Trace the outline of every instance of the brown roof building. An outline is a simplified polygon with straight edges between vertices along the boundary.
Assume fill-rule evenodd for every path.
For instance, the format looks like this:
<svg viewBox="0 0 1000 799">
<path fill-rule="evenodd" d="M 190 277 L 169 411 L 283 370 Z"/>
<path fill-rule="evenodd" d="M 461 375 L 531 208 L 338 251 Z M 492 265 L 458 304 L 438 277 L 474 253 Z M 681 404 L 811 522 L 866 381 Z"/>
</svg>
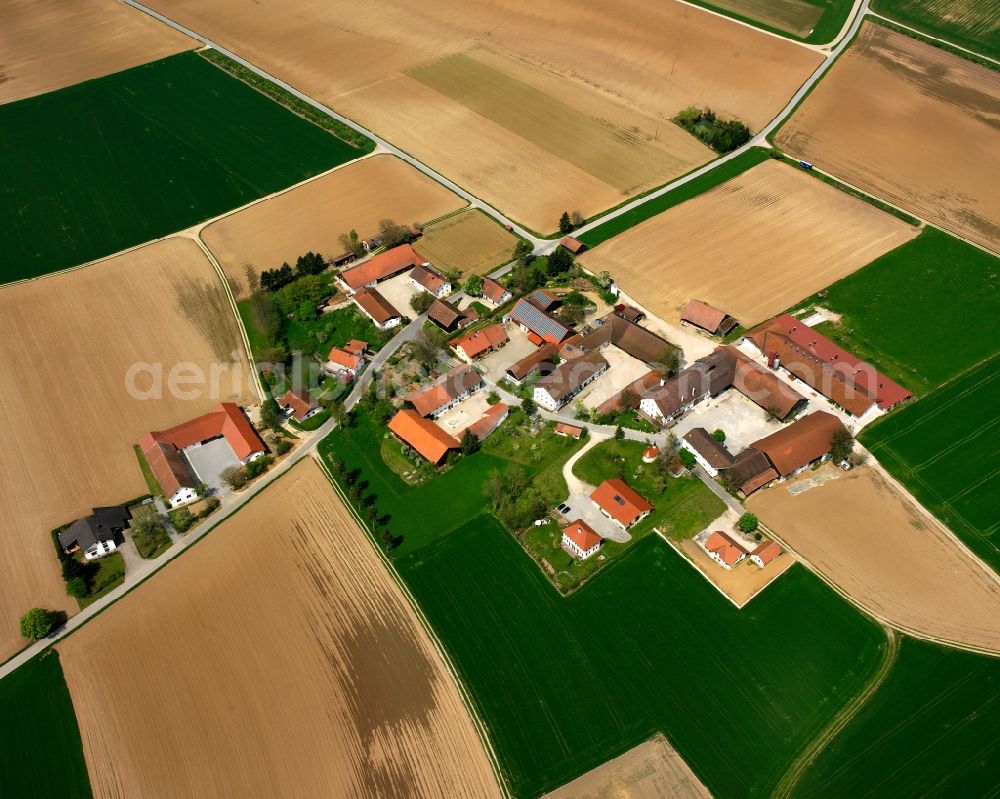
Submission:
<svg viewBox="0 0 1000 799">
<path fill-rule="evenodd" d="M 744 496 L 748 496 L 773 481 L 780 476 L 764 453 L 749 447 L 738 455 L 731 466 L 720 471 L 724 477 L 732 483 Z"/>
<path fill-rule="evenodd" d="M 454 305 L 443 300 L 437 299 L 429 306 L 427 313 L 427 318 L 434 322 L 437 326 L 447 331 L 454 330 L 462 314 Z"/>
<path fill-rule="evenodd" d="M 561 422 L 557 422 L 554 428 L 554 434 L 562 436 L 577 439 L 581 438 L 584 432 L 583 428 L 565 423 Z"/>
<path fill-rule="evenodd" d="M 751 448 L 764 453 L 782 477 L 786 477 L 820 459 L 829 453 L 834 433 L 845 428 L 843 424 L 833 415 L 823 411 L 817 411 L 802 418 L 774 433 L 751 444 Z"/>
<path fill-rule="evenodd" d="M 708 538 L 703 545 L 707 553 L 720 564 L 729 569 L 736 565 L 746 556 L 747 552 L 737 541 L 722 531 L 715 531 Z"/>
<path fill-rule="evenodd" d="M 646 315 L 639 309 L 627 304 L 618 304 L 614 306 L 615 314 L 634 324 L 640 322 Z"/>
<path fill-rule="evenodd" d="M 556 410 L 576 396 L 588 385 L 610 367 L 608 361 L 598 353 L 591 352 L 561 363 L 552 372 L 538 380 L 534 386 L 533 400 L 550 411 Z"/>
<path fill-rule="evenodd" d="M 355 293 L 353 299 L 361 310 L 380 328 L 392 327 L 401 321 L 401 314 L 376 289 L 362 288 Z"/>
<path fill-rule="evenodd" d="M 633 357 L 650 365 L 656 364 L 672 346 L 669 342 L 648 330 L 617 315 L 613 314 L 604 318 L 603 323 L 574 344 L 575 348 L 585 351 L 597 350 L 608 344 L 612 344 Z"/>
<path fill-rule="evenodd" d="M 288 390 L 278 402 L 279 406 L 290 412 L 293 419 L 300 422 L 310 415 L 314 415 L 320 409 L 320 405 L 311 396 L 307 390 L 303 388 Z"/>
<path fill-rule="evenodd" d="M 508 290 L 502 284 L 490 277 L 484 277 L 483 282 L 482 297 L 494 306 L 499 306 L 512 299 L 512 293 Z"/>
<path fill-rule="evenodd" d="M 439 298 L 444 296 L 451 291 L 451 283 L 442 275 L 435 270 L 426 265 L 422 264 L 415 267 L 409 275 L 410 280 L 427 291 L 434 296 Z"/>
<path fill-rule="evenodd" d="M 663 377 L 662 372 L 650 371 L 634 381 L 619 392 L 606 400 L 598 408 L 598 413 L 604 415 L 614 415 L 624 408 L 626 399 L 634 398 L 636 406 L 646 392 L 658 386 Z"/>
<path fill-rule="evenodd" d="M 570 253 L 577 256 L 586 250 L 586 245 L 574 237 L 567 235 L 560 240 L 559 244 Z"/>
<path fill-rule="evenodd" d="M 709 333 L 724 336 L 737 326 L 737 321 L 723 312 L 697 299 L 691 299 L 681 314 L 681 320 L 705 330 Z"/>
<path fill-rule="evenodd" d="M 592 492 L 591 499 L 603 514 L 624 528 L 630 527 L 652 513 L 654 506 L 630 487 L 620 478 L 606 480 Z"/>
<path fill-rule="evenodd" d="M 543 375 L 550 373 L 555 367 L 554 361 L 557 351 L 556 345 L 544 344 L 534 352 L 509 366 L 506 371 L 507 377 L 511 382 L 518 384 L 539 370 Z"/>
<path fill-rule="evenodd" d="M 423 418 L 413 410 L 401 409 L 390 421 L 388 426 L 391 432 L 433 464 L 437 464 L 449 450 L 460 448 L 460 442 L 428 419 Z"/>
<path fill-rule="evenodd" d="M 470 425 L 467 429 L 470 432 L 480 441 L 484 440 L 490 435 L 506 420 L 509 415 L 509 406 L 501 402 L 490 407 L 479 420 Z"/>
<path fill-rule="evenodd" d="M 693 429 L 683 436 L 683 440 L 690 450 L 709 466 L 713 474 L 732 466 L 735 459 L 733 455 L 728 451 L 724 445 L 711 436 L 705 428 L 698 427 Z"/>
<path fill-rule="evenodd" d="M 506 332 L 501 324 L 493 324 L 468 334 L 452 342 L 451 346 L 462 359 L 468 362 L 504 346 L 509 340 Z"/>
<path fill-rule="evenodd" d="M 438 415 L 484 386 L 482 377 L 472 366 L 462 365 L 451 370 L 431 386 L 412 395 L 408 399 L 421 417 Z"/>
<path fill-rule="evenodd" d="M 760 567 L 764 567 L 780 555 L 783 551 L 781 547 L 775 541 L 765 538 L 750 554 L 750 560 Z"/>
<path fill-rule="evenodd" d="M 343 271 L 340 277 L 341 281 L 352 290 L 357 290 L 365 286 L 369 286 L 423 263 L 424 259 L 408 244 L 403 244 L 373 257 L 364 263 Z"/>
</svg>

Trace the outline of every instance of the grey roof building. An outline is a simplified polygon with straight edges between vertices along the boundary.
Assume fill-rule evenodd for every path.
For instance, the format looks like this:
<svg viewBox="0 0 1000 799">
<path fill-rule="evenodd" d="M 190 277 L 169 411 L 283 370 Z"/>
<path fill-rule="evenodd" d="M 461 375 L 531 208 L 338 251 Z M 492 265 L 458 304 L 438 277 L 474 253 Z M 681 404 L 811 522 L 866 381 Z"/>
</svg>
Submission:
<svg viewBox="0 0 1000 799">
<path fill-rule="evenodd" d="M 94 508 L 91 515 L 76 521 L 58 533 L 59 543 L 67 553 L 82 550 L 88 559 L 114 550 L 131 517 L 127 508 L 123 506 Z"/>
</svg>

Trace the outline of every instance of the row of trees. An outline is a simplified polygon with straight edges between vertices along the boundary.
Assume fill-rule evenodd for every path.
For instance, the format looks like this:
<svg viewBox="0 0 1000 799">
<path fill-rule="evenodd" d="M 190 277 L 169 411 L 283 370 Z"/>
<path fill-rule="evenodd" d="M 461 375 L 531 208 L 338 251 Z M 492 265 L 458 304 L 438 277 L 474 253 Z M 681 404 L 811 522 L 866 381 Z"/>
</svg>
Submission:
<svg viewBox="0 0 1000 799">
<path fill-rule="evenodd" d="M 348 470 L 343 460 L 332 454 L 328 458 L 331 472 L 336 481 L 343 487 L 349 499 L 359 514 L 366 518 L 373 533 L 387 551 L 397 548 L 403 541 L 403 537 L 394 535 L 388 526 L 388 517 L 382 515 L 378 509 L 376 494 L 364 494 L 367 484 L 359 479 L 359 473 Z"/>
<path fill-rule="evenodd" d="M 578 209 L 571 213 L 564 211 L 560 218 L 558 227 L 561 234 L 566 235 L 570 233 L 576 228 L 584 224 L 585 220 L 582 214 Z"/>
<path fill-rule="evenodd" d="M 413 241 L 418 237 L 420 228 L 416 223 L 411 227 L 398 224 L 391 219 L 384 219 L 379 222 L 379 231 L 378 238 L 380 242 L 379 246 L 390 248 Z M 350 253 L 357 257 L 363 257 L 367 252 L 359 235 L 356 230 L 352 229 L 347 233 L 341 234 L 338 239 L 345 251 Z"/>
<path fill-rule="evenodd" d="M 274 292 L 290 284 L 304 276 L 317 275 L 327 269 L 329 263 L 319 254 L 311 251 L 297 258 L 295 270 L 286 262 L 281 267 L 263 271 L 259 277 L 259 288 L 266 292 Z M 251 279 L 252 268 L 246 271 L 251 292 L 256 291 L 258 281 Z"/>
</svg>

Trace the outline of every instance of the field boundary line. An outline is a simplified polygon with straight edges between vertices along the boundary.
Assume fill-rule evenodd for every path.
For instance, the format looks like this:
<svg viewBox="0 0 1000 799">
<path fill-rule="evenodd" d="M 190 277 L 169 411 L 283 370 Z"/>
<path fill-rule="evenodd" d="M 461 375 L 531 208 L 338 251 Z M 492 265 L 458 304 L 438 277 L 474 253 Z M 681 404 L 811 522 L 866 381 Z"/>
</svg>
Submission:
<svg viewBox="0 0 1000 799">
<path fill-rule="evenodd" d="M 504 778 L 496 751 L 488 734 L 486 725 L 481 717 L 477 706 L 446 649 L 425 615 L 421 607 L 390 559 L 378 544 L 372 531 L 358 513 L 328 468 L 319 452 L 313 447 L 311 454 L 323 474 L 327 479 L 338 498 L 358 525 L 388 572 L 413 610 L 429 638 L 440 655 L 443 664 L 458 689 L 493 769 L 501 794 L 508 799 L 513 798 Z"/>
<path fill-rule="evenodd" d="M 791 38 L 793 34 L 782 35 L 774 30 L 769 30 L 737 18 L 687 0 L 675 0 L 680 4 L 712 15 L 747 28 L 759 33 L 823 54 L 825 50 L 838 42 L 844 31 L 843 26 L 836 37 L 828 43 L 818 44 L 809 43 L 797 38 Z M 848 14 L 845 25 L 849 26 L 861 0 L 857 0 Z"/>
<path fill-rule="evenodd" d="M 687 563 L 690 567 L 695 569 L 701 577 L 713 587 L 716 591 L 733 605 L 737 610 L 741 610 L 743 606 L 739 605 L 734 599 L 727 594 L 690 561 L 687 556 L 666 537 L 667 536 L 657 529 L 656 534 Z"/>
<path fill-rule="evenodd" d="M 894 26 L 904 29 L 915 34 L 920 38 L 942 43 L 948 46 L 969 54 L 976 57 L 990 62 L 999 67 L 1000 67 L 1000 60 L 963 46 L 957 44 L 950 40 L 930 34 L 900 22 L 895 19 L 886 16 L 875 11 L 869 10 L 868 15 L 872 17 L 889 23 Z"/>
</svg>

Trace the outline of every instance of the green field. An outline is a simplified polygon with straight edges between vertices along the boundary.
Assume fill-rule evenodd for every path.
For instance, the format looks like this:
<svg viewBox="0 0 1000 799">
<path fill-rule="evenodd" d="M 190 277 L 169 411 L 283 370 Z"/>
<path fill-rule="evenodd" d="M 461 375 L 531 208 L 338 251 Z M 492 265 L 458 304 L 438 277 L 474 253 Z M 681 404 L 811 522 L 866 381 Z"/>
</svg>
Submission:
<svg viewBox="0 0 1000 799">
<path fill-rule="evenodd" d="M 1000 59 L 1000 26 L 996 23 L 1000 15 L 1000 0 L 877 0 L 871 5 L 876 12 L 932 36 L 940 38 L 982 54 Z"/>
<path fill-rule="evenodd" d="M 591 248 L 666 210 L 703 193 L 731 179 L 766 160 L 769 156 L 766 149 L 754 147 L 746 152 L 679 187 L 655 199 L 645 203 L 578 236 L 579 240 Z"/>
<path fill-rule="evenodd" d="M 1000 354 L 916 402 L 906 406 L 862 431 L 860 440 L 886 468 L 914 494 L 920 502 L 952 529 L 977 554 L 1000 573 L 1000 418 L 996 415 L 1000 404 Z"/>
<path fill-rule="evenodd" d="M 994 354 L 997 347 L 996 309 L 1000 307 L 1000 260 L 935 228 L 927 227 L 915 238 L 830 286 L 825 297 L 811 297 L 807 304 L 818 303 L 844 315 L 840 323 L 823 323 L 816 328 L 856 355 L 867 360 L 919 397 Z"/>
<path fill-rule="evenodd" d="M 0 107 L 0 210 L 6 223 L 0 228 L 0 249 L 4 256 L 0 283 L 32 277 L 80 264 L 182 229 L 300 181 L 360 155 L 361 151 L 290 112 L 194 53 L 183 53 L 157 62 Z"/>
<path fill-rule="evenodd" d="M 852 0 L 725 0 L 691 0 L 696 4 L 762 29 L 793 39 L 814 44 L 827 44 L 837 36 L 847 19 L 853 5 Z M 815 20 L 810 33 L 796 34 L 791 23 L 806 20 Z M 777 13 L 781 17 L 788 17 L 788 24 L 778 25 L 778 18 L 773 17 Z M 761 8 L 761 17 L 754 14 L 755 8 Z M 763 19 L 770 18 L 774 19 L 770 24 Z"/>
<path fill-rule="evenodd" d="M 1000 755 L 1000 661 L 904 638 L 893 671 L 867 704 L 803 776 L 793 795 L 802 799 L 886 797 L 997 797 L 998 778 L 996 768 Z"/>
<path fill-rule="evenodd" d="M 863 685 L 876 669 L 884 639 L 881 631 L 799 565 L 793 568 L 745 609 L 737 612 L 700 574 L 655 536 L 639 541 L 617 563 L 567 599 L 560 596 L 516 543 L 492 518 L 483 515 L 396 564 L 458 668 L 491 735 L 505 776 L 516 796 L 532 796 L 563 783 L 662 730 L 717 799 L 768 795 L 797 753 Z"/>
<path fill-rule="evenodd" d="M 80 734 L 68 689 L 55 650 L 51 651 L 30 661 L 0 682 L 0 795 L 11 797 L 91 797 L 91 793 Z"/>
</svg>

